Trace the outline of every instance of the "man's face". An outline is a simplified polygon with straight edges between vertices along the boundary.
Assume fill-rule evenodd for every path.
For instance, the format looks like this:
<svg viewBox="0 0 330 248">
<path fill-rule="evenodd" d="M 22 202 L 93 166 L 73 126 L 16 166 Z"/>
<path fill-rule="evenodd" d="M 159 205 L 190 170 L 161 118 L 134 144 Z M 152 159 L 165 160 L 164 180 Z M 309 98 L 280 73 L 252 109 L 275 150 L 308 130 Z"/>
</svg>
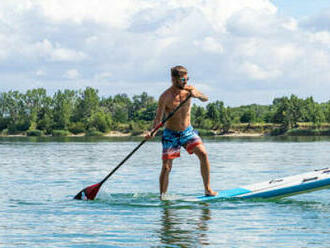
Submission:
<svg viewBox="0 0 330 248">
<path fill-rule="evenodd" d="M 186 74 L 181 75 L 180 77 L 175 79 L 175 86 L 181 89 L 185 89 L 184 88 L 187 83 L 189 79 L 187 72 Z"/>
</svg>

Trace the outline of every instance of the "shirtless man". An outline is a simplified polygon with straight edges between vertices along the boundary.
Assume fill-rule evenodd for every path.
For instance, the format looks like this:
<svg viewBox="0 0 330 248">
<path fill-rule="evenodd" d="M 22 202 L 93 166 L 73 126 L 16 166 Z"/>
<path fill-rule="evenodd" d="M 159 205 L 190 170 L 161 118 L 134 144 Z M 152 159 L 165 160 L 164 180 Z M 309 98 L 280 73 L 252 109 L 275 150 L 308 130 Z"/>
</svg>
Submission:
<svg viewBox="0 0 330 248">
<path fill-rule="evenodd" d="M 200 167 L 204 185 L 205 195 L 209 196 L 213 196 L 217 194 L 217 192 L 213 191 L 210 186 L 210 166 L 207 153 L 204 145 L 201 139 L 193 128 L 190 123 L 191 99 L 189 99 L 166 123 L 162 139 L 163 151 L 162 158 L 163 162 L 159 180 L 160 184 L 160 189 L 161 199 L 163 199 L 167 191 L 169 180 L 169 176 L 174 158 L 180 157 L 180 149 L 182 145 L 187 150 L 189 154 L 196 154 L 200 161 Z M 186 84 L 189 79 L 187 69 L 182 66 L 176 66 L 171 69 L 172 86 L 163 92 L 159 99 L 157 112 L 153 123 L 154 127 L 161 121 L 164 115 L 167 115 L 175 109 L 181 102 L 187 98 L 190 93 L 192 97 L 199 99 L 204 102 L 208 100 L 208 97 L 201 93 L 195 87 Z M 156 135 L 156 132 L 155 132 L 152 137 L 150 132 L 144 138 L 149 139 Z"/>
</svg>

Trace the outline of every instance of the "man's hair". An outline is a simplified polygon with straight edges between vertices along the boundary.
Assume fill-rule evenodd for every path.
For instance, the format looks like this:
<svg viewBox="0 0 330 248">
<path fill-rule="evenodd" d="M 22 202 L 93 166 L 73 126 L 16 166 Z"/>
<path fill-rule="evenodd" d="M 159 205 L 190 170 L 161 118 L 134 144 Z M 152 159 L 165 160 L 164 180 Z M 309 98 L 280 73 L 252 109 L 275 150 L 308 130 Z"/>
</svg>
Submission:
<svg viewBox="0 0 330 248">
<path fill-rule="evenodd" d="M 172 67 L 171 70 L 171 74 L 172 78 L 179 78 L 186 74 L 187 74 L 188 71 L 187 70 L 184 66 L 178 65 L 179 66 Z"/>
</svg>

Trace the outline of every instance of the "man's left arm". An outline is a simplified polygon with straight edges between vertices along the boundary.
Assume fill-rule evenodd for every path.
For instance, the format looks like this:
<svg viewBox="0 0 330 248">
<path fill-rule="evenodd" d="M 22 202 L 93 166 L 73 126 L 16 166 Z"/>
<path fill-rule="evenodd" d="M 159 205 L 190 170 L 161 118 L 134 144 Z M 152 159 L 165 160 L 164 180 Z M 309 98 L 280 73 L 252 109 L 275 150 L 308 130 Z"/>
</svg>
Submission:
<svg viewBox="0 0 330 248">
<path fill-rule="evenodd" d="M 192 96 L 192 97 L 197 98 L 201 101 L 204 102 L 208 101 L 208 97 L 204 94 L 199 91 L 193 86 L 189 85 L 190 86 L 186 86 L 185 89 L 189 91 L 190 91 L 190 92 Z"/>
</svg>

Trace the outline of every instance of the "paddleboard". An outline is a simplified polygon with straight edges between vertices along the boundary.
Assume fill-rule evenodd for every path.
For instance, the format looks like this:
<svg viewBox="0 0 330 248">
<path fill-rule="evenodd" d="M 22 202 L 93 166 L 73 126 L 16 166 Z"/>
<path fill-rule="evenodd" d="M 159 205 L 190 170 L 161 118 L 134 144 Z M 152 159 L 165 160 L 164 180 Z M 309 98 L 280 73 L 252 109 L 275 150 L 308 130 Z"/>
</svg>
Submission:
<svg viewBox="0 0 330 248">
<path fill-rule="evenodd" d="M 198 202 L 209 201 L 217 199 L 225 198 L 241 198 L 245 199 L 254 198 L 278 198 L 285 197 L 308 192 L 319 190 L 330 187 L 330 168 L 325 168 L 323 169 L 315 170 L 311 172 L 306 173 L 282 178 L 274 179 L 265 182 L 248 185 L 232 189 L 227 190 L 219 191 L 217 196 L 201 196 L 184 199 L 184 201 L 194 201 Z"/>
</svg>

